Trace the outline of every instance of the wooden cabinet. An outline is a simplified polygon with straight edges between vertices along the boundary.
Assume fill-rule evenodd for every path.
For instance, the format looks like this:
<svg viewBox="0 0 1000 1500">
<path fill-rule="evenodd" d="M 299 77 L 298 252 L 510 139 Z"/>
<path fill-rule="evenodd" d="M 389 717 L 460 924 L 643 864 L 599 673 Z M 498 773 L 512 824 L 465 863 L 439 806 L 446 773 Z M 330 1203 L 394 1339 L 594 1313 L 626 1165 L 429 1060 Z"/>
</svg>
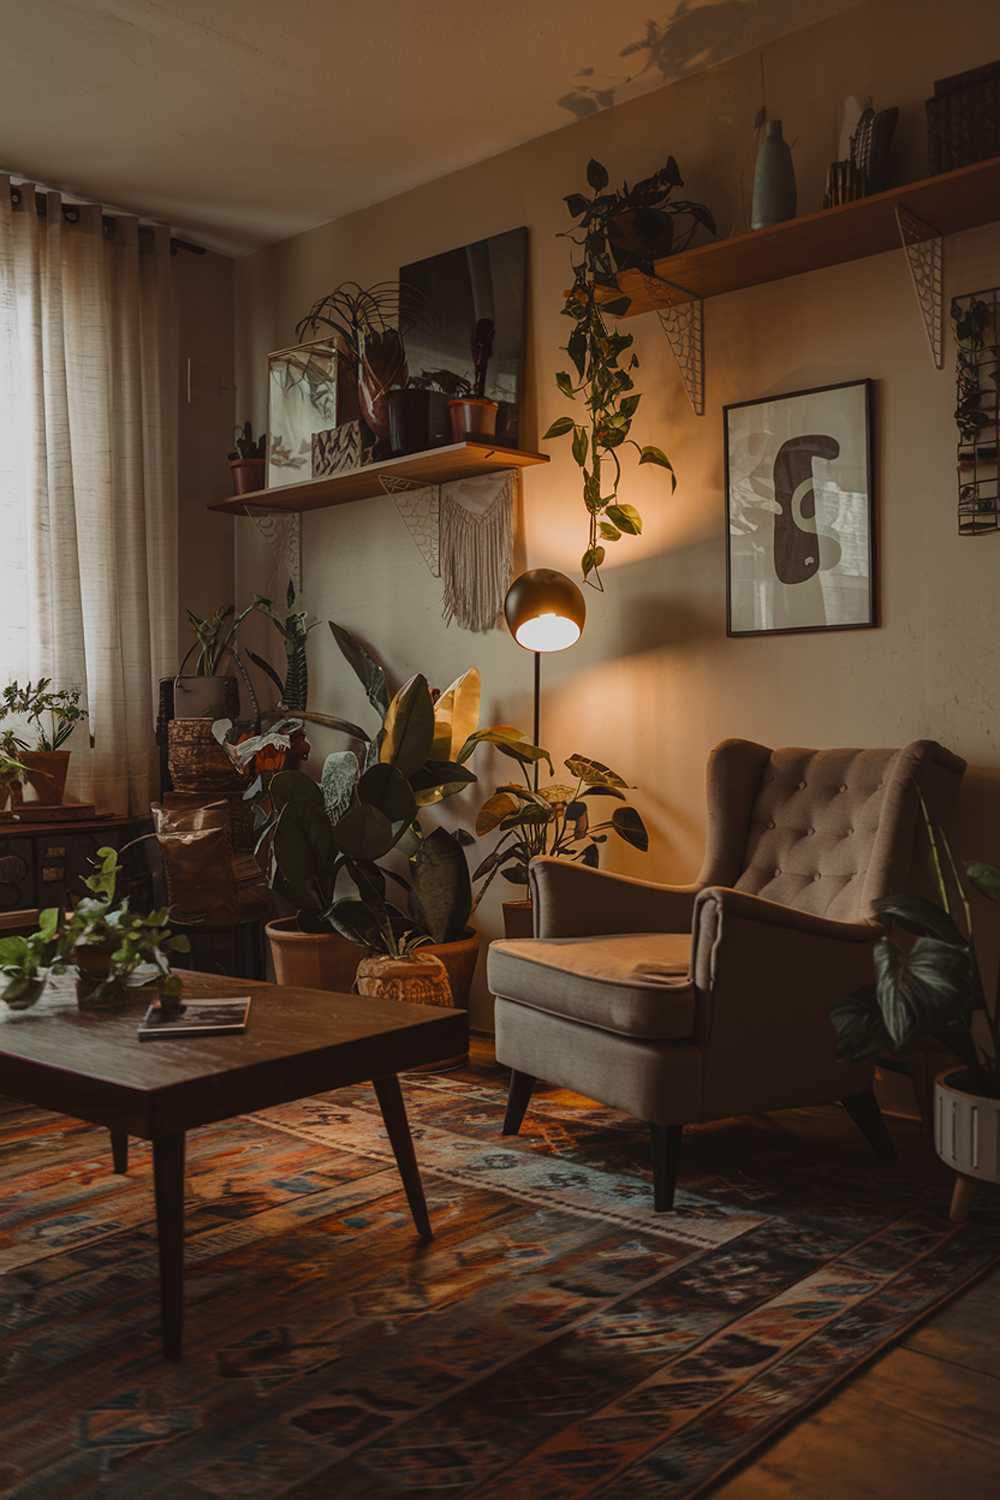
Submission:
<svg viewBox="0 0 1000 1500">
<path fill-rule="evenodd" d="M 81 878 L 90 872 L 99 848 L 108 846 L 119 849 L 151 830 L 149 822 L 143 819 L 114 818 L 89 821 L 40 824 L 0 823 L 0 912 L 70 905 L 85 892 Z M 142 844 L 126 855 L 120 894 L 129 896 L 136 910 L 149 910 L 153 899 L 148 857 Z"/>
</svg>

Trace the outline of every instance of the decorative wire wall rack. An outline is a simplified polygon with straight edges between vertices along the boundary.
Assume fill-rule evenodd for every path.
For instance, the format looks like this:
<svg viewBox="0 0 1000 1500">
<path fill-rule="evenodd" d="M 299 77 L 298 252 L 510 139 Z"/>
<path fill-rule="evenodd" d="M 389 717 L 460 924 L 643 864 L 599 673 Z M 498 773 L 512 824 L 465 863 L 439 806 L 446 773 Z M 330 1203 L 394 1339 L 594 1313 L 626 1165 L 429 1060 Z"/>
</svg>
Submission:
<svg viewBox="0 0 1000 1500">
<path fill-rule="evenodd" d="M 973 535 L 1000 530 L 1000 329 L 1000 286 L 955 297 L 950 308 L 956 335 L 956 421 L 960 438 L 957 446 L 958 528 L 961 535 Z"/>
</svg>

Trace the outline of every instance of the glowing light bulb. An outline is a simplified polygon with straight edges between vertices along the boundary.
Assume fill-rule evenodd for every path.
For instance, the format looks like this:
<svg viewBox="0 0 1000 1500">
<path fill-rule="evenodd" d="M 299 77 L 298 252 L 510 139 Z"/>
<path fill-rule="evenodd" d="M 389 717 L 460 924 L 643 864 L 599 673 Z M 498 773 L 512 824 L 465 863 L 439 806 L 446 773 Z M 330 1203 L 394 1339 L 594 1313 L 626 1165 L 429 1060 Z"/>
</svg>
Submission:
<svg viewBox="0 0 1000 1500">
<path fill-rule="evenodd" d="M 553 652 L 563 650 L 571 646 L 580 638 L 581 630 L 576 621 L 550 611 L 524 621 L 517 627 L 515 639 L 523 647 L 534 652 Z"/>
</svg>

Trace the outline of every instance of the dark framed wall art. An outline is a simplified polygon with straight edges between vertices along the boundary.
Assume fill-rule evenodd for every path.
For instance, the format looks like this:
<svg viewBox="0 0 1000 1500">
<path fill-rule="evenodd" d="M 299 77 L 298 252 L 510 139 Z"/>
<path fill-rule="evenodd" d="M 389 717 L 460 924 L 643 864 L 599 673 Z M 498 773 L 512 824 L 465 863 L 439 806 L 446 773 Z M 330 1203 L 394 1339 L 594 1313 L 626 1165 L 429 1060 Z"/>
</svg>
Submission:
<svg viewBox="0 0 1000 1500">
<path fill-rule="evenodd" d="M 872 457 L 873 381 L 860 380 L 732 404 L 724 408 L 726 524 L 727 635 L 735 636 L 873 627 L 876 622 L 875 524 Z"/>
</svg>

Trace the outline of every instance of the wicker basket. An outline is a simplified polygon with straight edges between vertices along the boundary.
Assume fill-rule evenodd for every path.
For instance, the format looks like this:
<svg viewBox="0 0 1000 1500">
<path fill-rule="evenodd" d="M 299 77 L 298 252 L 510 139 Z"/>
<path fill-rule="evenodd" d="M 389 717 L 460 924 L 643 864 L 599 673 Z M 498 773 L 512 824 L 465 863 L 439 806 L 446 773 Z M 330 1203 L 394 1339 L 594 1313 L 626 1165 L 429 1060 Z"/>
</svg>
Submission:
<svg viewBox="0 0 1000 1500">
<path fill-rule="evenodd" d="M 1000 63 L 994 63 L 935 83 L 935 96 L 926 101 L 929 165 L 932 174 L 950 171 L 1000 154 Z"/>
<path fill-rule="evenodd" d="M 169 769 L 174 788 L 179 792 L 196 793 L 214 798 L 241 793 L 244 787 L 243 781 L 212 734 L 212 720 L 207 718 L 171 720 L 168 727 Z"/>
</svg>

